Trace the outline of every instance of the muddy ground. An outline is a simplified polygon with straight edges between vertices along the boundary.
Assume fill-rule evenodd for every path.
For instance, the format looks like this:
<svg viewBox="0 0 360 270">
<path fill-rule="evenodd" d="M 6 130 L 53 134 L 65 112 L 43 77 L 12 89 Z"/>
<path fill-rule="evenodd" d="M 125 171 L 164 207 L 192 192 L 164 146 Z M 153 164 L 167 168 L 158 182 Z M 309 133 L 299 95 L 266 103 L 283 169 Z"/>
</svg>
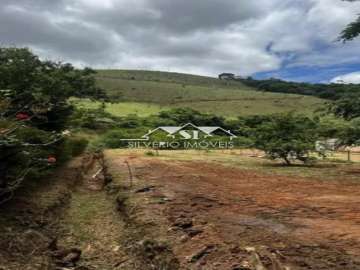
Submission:
<svg viewBox="0 0 360 270">
<path fill-rule="evenodd" d="M 142 223 L 151 225 L 170 246 L 182 269 L 256 269 L 251 266 L 254 256 L 258 255 L 264 266 L 270 269 L 360 269 L 360 193 L 359 184 L 353 181 L 327 181 L 323 179 L 316 180 L 307 178 L 269 175 L 217 164 L 198 161 L 185 161 L 163 160 L 156 157 L 134 156 L 112 158 L 110 171 L 126 170 L 124 160 L 130 162 L 135 178 L 136 190 L 131 199 L 136 208 L 137 217 Z M 270 268 L 277 264 L 281 264 L 282 268 Z"/>
<path fill-rule="evenodd" d="M 29 189 L 25 193 L 19 192 L 12 202 L 0 208 L 0 270 L 34 269 L 59 270 L 110 270 L 114 269 L 137 270 L 174 270 L 178 269 L 231 270 L 341 269 L 360 269 L 360 184 L 357 180 L 358 166 L 351 166 L 334 181 L 333 173 L 330 181 L 325 174 L 320 178 L 282 175 L 259 170 L 245 169 L 220 160 L 209 162 L 210 158 L 187 160 L 170 159 L 159 156 L 146 156 L 143 152 L 135 153 L 108 151 L 101 162 L 93 161 L 87 157 L 79 158 L 59 169 L 50 178 L 42 180 L 40 187 Z"/>
</svg>

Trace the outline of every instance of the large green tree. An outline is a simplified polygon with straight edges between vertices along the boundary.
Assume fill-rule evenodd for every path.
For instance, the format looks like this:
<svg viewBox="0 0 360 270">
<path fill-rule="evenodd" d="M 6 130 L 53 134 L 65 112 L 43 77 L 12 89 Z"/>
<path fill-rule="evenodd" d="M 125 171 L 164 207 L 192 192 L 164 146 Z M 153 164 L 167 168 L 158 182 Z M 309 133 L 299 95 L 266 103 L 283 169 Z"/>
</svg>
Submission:
<svg viewBox="0 0 360 270">
<path fill-rule="evenodd" d="M 263 151 L 272 159 L 280 159 L 284 160 L 286 164 L 290 165 L 293 160 L 299 160 L 305 163 L 310 161 L 310 153 L 316 150 L 315 148 L 316 142 L 319 138 L 318 129 L 318 122 L 305 116 L 297 115 L 290 113 L 279 114 L 269 117 L 268 121 L 262 123 L 256 128 L 254 133 L 255 139 L 255 146 Z"/>
<path fill-rule="evenodd" d="M 329 112 L 340 118 L 347 120 L 347 126 L 341 129 L 341 132 L 337 135 L 341 140 L 343 145 L 360 145 L 360 97 L 357 95 L 345 95 L 340 99 L 335 101 L 328 104 L 328 112 Z"/>
<path fill-rule="evenodd" d="M 67 126 L 68 119 L 74 109 L 68 101 L 70 97 L 106 98 L 104 92 L 96 86 L 92 70 L 87 68 L 79 70 L 75 68 L 70 64 L 66 64 L 42 60 L 26 48 L 0 48 L 0 203 L 9 199 L 14 191 L 18 188 L 31 171 L 37 172 L 64 158 L 57 158 L 65 151 L 69 141 L 63 137 L 69 133 L 63 131 Z"/>
</svg>

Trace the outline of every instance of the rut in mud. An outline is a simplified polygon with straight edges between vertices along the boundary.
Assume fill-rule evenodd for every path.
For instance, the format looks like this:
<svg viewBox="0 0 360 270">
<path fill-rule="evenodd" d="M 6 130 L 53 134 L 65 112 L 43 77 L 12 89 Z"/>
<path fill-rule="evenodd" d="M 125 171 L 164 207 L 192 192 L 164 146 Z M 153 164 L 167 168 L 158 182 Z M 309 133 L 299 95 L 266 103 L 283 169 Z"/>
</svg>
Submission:
<svg viewBox="0 0 360 270">
<path fill-rule="evenodd" d="M 74 191 L 70 202 L 61 217 L 60 226 L 59 245 L 68 247 L 75 246 L 82 251 L 81 258 L 75 265 L 84 269 L 94 269 L 109 270 L 123 269 L 127 270 L 176 269 L 178 264 L 171 251 L 166 245 L 151 237 L 154 235 L 147 234 L 146 225 L 138 222 L 131 217 L 133 213 L 130 205 L 127 205 L 128 197 L 132 191 L 124 184 L 124 180 L 128 178 L 128 174 L 126 170 L 122 170 L 116 177 L 107 183 L 106 178 L 113 178 L 106 174 L 105 163 L 102 168 L 92 168 L 88 173 L 88 177 L 85 177 L 83 182 Z M 104 170 L 105 174 L 104 176 L 94 180 L 94 176 L 100 169 Z"/>
<path fill-rule="evenodd" d="M 119 199 L 127 192 L 126 187 L 122 186 L 123 180 L 122 176 L 117 178 L 118 183 L 109 181 L 110 176 L 106 172 L 106 167 L 102 155 L 98 156 L 89 155 L 82 158 L 78 158 L 61 168 L 50 179 L 44 179 L 39 187 L 27 188 L 28 192 L 16 196 L 13 201 L 1 209 L 0 222 L 0 270 L 16 270 L 20 269 L 33 270 L 75 269 L 88 270 L 97 269 L 101 270 L 124 269 L 134 270 L 141 269 L 177 269 L 177 263 L 168 247 L 146 235 L 143 224 L 133 223 L 128 208 L 121 207 Z"/>
</svg>

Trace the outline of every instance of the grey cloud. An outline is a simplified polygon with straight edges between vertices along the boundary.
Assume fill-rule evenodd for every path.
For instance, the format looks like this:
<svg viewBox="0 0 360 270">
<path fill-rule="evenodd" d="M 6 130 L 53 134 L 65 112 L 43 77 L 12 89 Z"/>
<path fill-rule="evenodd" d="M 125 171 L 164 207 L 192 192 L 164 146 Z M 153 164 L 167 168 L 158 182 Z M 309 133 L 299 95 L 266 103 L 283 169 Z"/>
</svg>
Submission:
<svg viewBox="0 0 360 270">
<path fill-rule="evenodd" d="M 17 6 L 25 8 L 26 10 L 49 11 L 53 10 L 54 11 L 58 11 L 63 9 L 65 5 L 65 0 L 58 0 L 54 1 L 44 0 L 15 0 L 17 1 L 9 0 L 2 0 L 1 3 L 1 7 L 9 6 Z"/>
<path fill-rule="evenodd" d="M 360 10 L 360 3 L 349 3 L 331 0 L 193 0 L 61 0 L 57 1 L 41 0 L 3 0 L 0 5 L 0 38 L 1 43 L 33 47 L 44 56 L 97 67 L 140 68 L 159 69 L 177 71 L 194 72 L 213 75 L 222 71 L 228 71 L 249 75 L 255 72 L 274 70 L 282 66 L 283 61 L 290 62 L 290 65 L 310 65 L 321 66 L 356 61 L 357 54 L 354 50 L 358 50 L 359 46 L 357 42 L 343 47 L 333 42 L 339 32 Z M 346 56 L 340 61 L 341 54 Z"/>
<path fill-rule="evenodd" d="M 176 1 L 160 0 L 150 0 L 146 1 L 141 1 L 141 5 L 135 1 L 130 5 L 123 1 L 115 1 L 112 9 L 96 9 L 88 7 L 87 12 L 80 14 L 84 19 L 96 20 L 105 23 L 110 27 L 122 30 L 131 26 L 135 26 L 143 28 L 156 28 L 157 30 L 164 31 L 171 35 L 202 30 L 221 29 L 235 23 L 255 18 L 266 12 L 262 6 L 263 0 L 258 1 L 238 0 L 208 0 L 186 1 L 174 0 Z M 75 4 L 74 7 L 81 9 L 87 9 L 86 5 Z"/>
<path fill-rule="evenodd" d="M 192 31 L 202 29 L 221 29 L 235 23 L 256 17 L 261 14 L 261 10 L 256 2 L 257 1 L 245 1 L 233 0 L 229 1 L 219 0 L 179 1 L 155 0 L 152 5 L 155 10 L 159 10 L 161 13 L 161 19 L 158 21 L 159 25 L 170 31 Z"/>
<path fill-rule="evenodd" d="M 63 19 L 58 21 L 52 20 L 49 14 L 43 13 L 38 13 L 14 7 L 3 9 L 0 13 L 0 25 L 5 26 L 0 28 L 1 43 L 5 44 L 21 46 L 33 46 L 57 53 L 57 54 L 66 56 L 68 59 L 83 60 L 90 62 L 95 61 L 101 61 L 102 57 L 106 57 L 105 52 L 114 47 L 111 35 L 101 28 L 99 29 L 80 21 Z"/>
</svg>

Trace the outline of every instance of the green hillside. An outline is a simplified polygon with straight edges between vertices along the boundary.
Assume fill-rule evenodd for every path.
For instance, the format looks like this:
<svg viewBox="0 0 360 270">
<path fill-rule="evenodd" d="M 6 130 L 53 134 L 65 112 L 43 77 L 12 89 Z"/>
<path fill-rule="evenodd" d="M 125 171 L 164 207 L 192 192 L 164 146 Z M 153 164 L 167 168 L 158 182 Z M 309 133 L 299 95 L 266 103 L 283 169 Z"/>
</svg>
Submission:
<svg viewBox="0 0 360 270">
<path fill-rule="evenodd" d="M 212 113 L 228 117 L 235 117 L 239 115 L 265 114 L 289 111 L 295 111 L 310 114 L 321 105 L 324 101 L 318 98 L 291 94 L 271 93 L 258 91 L 239 82 L 231 81 L 221 81 L 215 78 L 192 75 L 165 72 L 145 71 L 115 70 L 99 70 L 96 76 L 98 85 L 106 89 L 109 95 L 115 100 L 121 100 L 121 103 L 115 104 L 109 106 L 109 111 L 117 115 L 125 115 L 131 113 L 136 113 L 143 116 L 165 109 L 175 107 L 189 107 L 203 112 Z M 97 106 L 94 104 L 84 103 L 85 106 Z"/>
</svg>

